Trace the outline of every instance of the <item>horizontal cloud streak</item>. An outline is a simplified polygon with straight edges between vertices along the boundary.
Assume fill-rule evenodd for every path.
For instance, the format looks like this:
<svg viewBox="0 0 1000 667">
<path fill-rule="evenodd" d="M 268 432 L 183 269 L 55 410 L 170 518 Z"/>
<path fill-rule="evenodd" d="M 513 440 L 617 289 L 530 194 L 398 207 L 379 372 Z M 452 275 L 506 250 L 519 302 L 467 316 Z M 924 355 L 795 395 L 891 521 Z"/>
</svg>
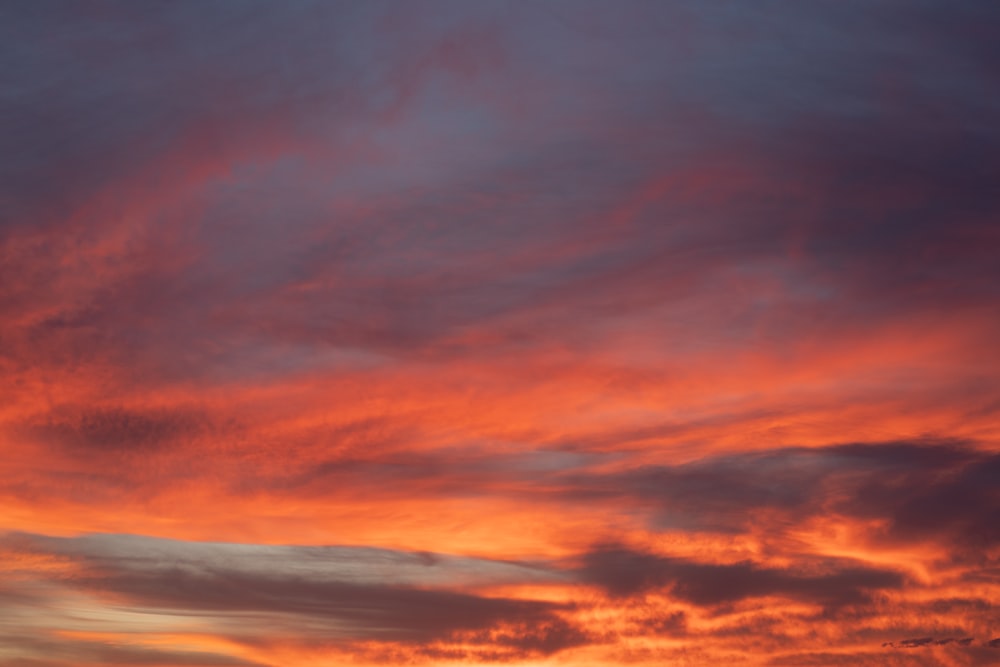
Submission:
<svg viewBox="0 0 1000 667">
<path fill-rule="evenodd" d="M 566 575 L 529 565 L 362 548 L 336 547 L 267 547 L 252 545 L 191 543 L 128 536 L 98 535 L 72 539 L 13 533 L 3 539 L 4 554 L 15 563 L 30 556 L 54 559 L 71 567 L 59 584 L 92 596 L 113 608 L 180 617 L 201 617 L 220 634 L 232 633 L 233 641 L 254 644 L 253 632 L 229 624 L 241 618 L 260 631 L 271 625 L 297 627 L 316 641 L 422 643 L 434 640 L 469 642 L 487 647 L 493 643 L 505 651 L 547 654 L 591 641 L 587 633 L 559 616 L 572 606 L 544 601 L 480 595 L 457 588 L 511 582 L 557 582 Z M 173 660 L 178 664 L 227 664 L 223 655 L 214 663 L 207 656 L 114 651 L 100 654 L 111 662 Z M 37 609 L 44 601 L 29 598 L 20 603 Z M 88 648 L 80 655 L 99 654 Z M 6 600 L 17 608 L 17 597 Z M 55 639 L 53 650 L 63 651 Z"/>
<path fill-rule="evenodd" d="M 697 605 L 716 605 L 756 597 L 790 597 L 817 604 L 835 606 L 868 601 L 868 591 L 900 588 L 904 580 L 898 573 L 849 565 L 831 568 L 830 573 L 812 574 L 760 567 L 748 562 L 723 565 L 697 563 L 655 556 L 619 547 L 610 546 L 597 549 L 585 556 L 583 571 L 585 579 L 601 586 L 614 595 L 629 595 L 653 588 L 669 587 L 671 595 Z"/>
<path fill-rule="evenodd" d="M 729 531 L 749 530 L 757 510 L 774 510 L 799 520 L 816 515 L 840 514 L 854 519 L 879 520 L 878 537 L 905 542 L 944 537 L 959 547 L 989 550 L 1000 542 L 995 526 L 1000 525 L 1000 497 L 995 482 L 999 471 L 997 456 L 962 443 L 913 442 L 851 444 L 814 448 L 791 448 L 748 454 L 720 456 L 677 466 L 651 466 L 604 476 L 570 478 L 567 487 L 570 497 L 597 500 L 625 495 L 656 503 L 655 516 L 663 527 Z"/>
</svg>

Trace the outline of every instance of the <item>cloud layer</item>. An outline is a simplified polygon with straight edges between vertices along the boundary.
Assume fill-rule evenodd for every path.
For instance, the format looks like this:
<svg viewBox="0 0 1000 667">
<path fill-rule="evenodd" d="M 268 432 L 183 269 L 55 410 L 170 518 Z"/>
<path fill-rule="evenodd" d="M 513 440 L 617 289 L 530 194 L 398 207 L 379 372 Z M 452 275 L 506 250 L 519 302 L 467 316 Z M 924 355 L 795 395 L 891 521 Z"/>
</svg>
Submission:
<svg viewBox="0 0 1000 667">
<path fill-rule="evenodd" d="M 4 126 L 0 154 L 0 667 L 91 665 L 555 664 L 984 665 L 997 661 L 996 606 L 1000 597 L 999 203 L 992 190 L 1000 175 L 1000 52 L 990 28 L 1000 17 L 994 3 L 909 1 L 718 4 L 695 2 L 276 2 L 66 3 L 44 0 L 0 7 Z"/>
</svg>

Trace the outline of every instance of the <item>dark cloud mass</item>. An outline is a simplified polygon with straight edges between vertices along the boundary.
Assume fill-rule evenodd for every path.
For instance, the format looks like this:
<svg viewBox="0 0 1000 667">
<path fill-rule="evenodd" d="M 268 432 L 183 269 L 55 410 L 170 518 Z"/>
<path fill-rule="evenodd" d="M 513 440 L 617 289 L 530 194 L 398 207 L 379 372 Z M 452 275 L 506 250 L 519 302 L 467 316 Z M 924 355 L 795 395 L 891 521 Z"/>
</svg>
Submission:
<svg viewBox="0 0 1000 667">
<path fill-rule="evenodd" d="M 603 587 L 612 595 L 633 595 L 650 589 L 667 588 L 672 596 L 697 605 L 709 606 L 735 602 L 749 598 L 777 596 L 794 598 L 818 605 L 833 606 L 866 602 L 871 592 L 883 589 L 899 589 L 905 578 L 897 572 L 841 563 L 822 575 L 763 567 L 747 562 L 720 565 L 694 562 L 633 551 L 623 547 L 610 546 L 599 548 L 585 555 L 582 573 L 585 580 Z"/>
<path fill-rule="evenodd" d="M 511 599 L 483 598 L 451 592 L 333 582 L 319 582 L 296 579 L 253 577 L 225 572 L 192 573 L 181 571 L 169 571 L 159 574 L 104 572 L 80 582 L 81 586 L 122 596 L 132 604 L 184 611 L 293 613 L 336 622 L 330 629 L 331 634 L 337 635 L 336 625 L 345 626 L 351 638 L 402 641 L 421 641 L 446 636 L 457 631 L 478 629 L 509 621 L 541 625 L 553 622 L 552 605 Z M 541 638 L 528 634 L 527 644 L 549 645 Z"/>
<path fill-rule="evenodd" d="M 651 466 L 607 476 L 568 477 L 567 493 L 573 498 L 600 500 L 632 495 L 650 503 L 655 521 L 663 525 L 710 531 L 737 532 L 750 529 L 757 510 L 772 510 L 797 518 L 836 513 L 854 518 L 879 520 L 878 538 L 905 543 L 946 537 L 967 550 L 988 550 L 1000 543 L 1000 490 L 995 481 L 1000 478 L 997 455 L 981 453 L 966 443 L 909 442 L 849 444 L 807 449 L 795 448 L 709 458 L 677 466 Z"/>
</svg>

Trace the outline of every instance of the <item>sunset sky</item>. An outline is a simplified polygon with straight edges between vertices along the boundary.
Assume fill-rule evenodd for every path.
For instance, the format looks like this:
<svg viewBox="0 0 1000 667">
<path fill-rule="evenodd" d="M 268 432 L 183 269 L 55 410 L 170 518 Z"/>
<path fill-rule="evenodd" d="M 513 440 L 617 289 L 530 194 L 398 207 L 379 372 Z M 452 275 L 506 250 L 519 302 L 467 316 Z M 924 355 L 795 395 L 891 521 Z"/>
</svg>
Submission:
<svg viewBox="0 0 1000 667">
<path fill-rule="evenodd" d="M 669 666 L 1000 665 L 1000 7 L 996 0 L 314 0 L 0 0 L 0 667 Z"/>
</svg>

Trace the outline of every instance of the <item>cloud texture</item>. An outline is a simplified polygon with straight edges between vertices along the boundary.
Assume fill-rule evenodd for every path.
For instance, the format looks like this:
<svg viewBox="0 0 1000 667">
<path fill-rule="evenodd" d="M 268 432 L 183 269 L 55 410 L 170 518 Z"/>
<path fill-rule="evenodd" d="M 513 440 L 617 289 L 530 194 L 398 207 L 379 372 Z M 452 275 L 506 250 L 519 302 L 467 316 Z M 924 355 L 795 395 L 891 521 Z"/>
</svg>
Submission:
<svg viewBox="0 0 1000 667">
<path fill-rule="evenodd" d="M 909 0 L 724 3 L 547 1 L 280 2 L 0 2 L 1 137 L 0 159 L 0 667 L 103 665 L 545 664 L 986 665 L 1000 660 L 996 605 L 1000 599 L 1000 198 L 1000 54 L 995 3 Z"/>
</svg>

